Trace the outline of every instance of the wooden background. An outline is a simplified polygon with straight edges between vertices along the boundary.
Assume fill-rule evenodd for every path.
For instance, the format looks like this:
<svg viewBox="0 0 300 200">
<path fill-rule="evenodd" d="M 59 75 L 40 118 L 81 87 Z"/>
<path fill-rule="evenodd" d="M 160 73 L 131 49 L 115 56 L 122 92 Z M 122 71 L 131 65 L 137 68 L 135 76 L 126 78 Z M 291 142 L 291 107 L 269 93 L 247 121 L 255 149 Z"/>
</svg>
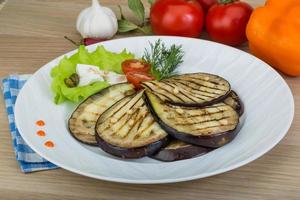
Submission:
<svg viewBox="0 0 300 200">
<path fill-rule="evenodd" d="M 249 199 L 262 200 L 280 199 L 296 200 L 300 199 L 300 87 L 300 78 L 285 78 L 294 93 L 296 105 L 296 112 L 294 122 L 287 136 L 271 151 L 259 159 L 247 165 L 236 170 L 212 177 L 188 182 L 160 185 L 131 185 L 106 182 L 85 177 L 60 169 L 27 174 L 21 173 L 15 158 L 10 137 L 7 118 L 2 97 L 0 99 L 0 199 L 8 200 L 13 199 L 31 200 L 40 199 L 118 199 L 124 200 L 135 199 L 186 199 L 190 200 L 201 199 L 211 199 L 234 200 Z M 32 73 L 50 60 L 75 48 L 74 46 L 62 37 L 66 35 L 78 41 L 80 36 L 76 33 L 75 26 L 76 17 L 80 10 L 89 5 L 90 0 L 9 0 L 0 11 L 0 77 L 13 73 Z M 102 3 L 117 11 L 116 4 L 126 5 L 127 0 L 101 0 Z M 247 0 L 254 7 L 264 4 L 264 0 Z M 242 49 L 247 51 L 247 46 L 243 45 Z M 129 11 L 125 9 L 126 15 Z"/>
</svg>

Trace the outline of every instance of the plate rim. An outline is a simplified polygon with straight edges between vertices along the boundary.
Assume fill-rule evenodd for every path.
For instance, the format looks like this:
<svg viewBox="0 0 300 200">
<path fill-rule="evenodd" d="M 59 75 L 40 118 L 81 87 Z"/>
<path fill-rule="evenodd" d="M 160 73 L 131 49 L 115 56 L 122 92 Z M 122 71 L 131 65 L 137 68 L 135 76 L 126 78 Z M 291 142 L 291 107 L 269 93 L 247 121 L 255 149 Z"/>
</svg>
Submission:
<svg viewBox="0 0 300 200">
<path fill-rule="evenodd" d="M 84 172 L 73 167 L 65 166 L 59 162 L 57 162 L 38 150 L 27 138 L 23 136 L 22 131 L 18 129 L 25 142 L 38 154 L 50 162 L 62 168 L 75 173 L 92 178 L 106 181 L 122 183 L 137 184 L 159 184 L 180 182 L 193 180 L 207 177 L 220 174 L 236 169 L 245 165 L 259 158 L 268 152 L 272 149 L 287 135 L 290 128 L 293 122 L 295 110 L 295 106 L 293 94 L 288 84 L 278 72 L 267 63 L 251 54 L 236 48 L 222 44 L 207 40 L 196 38 L 190 38 L 175 36 L 137 36 L 133 37 L 120 38 L 116 39 L 102 42 L 91 45 L 86 47 L 88 49 L 102 44 L 108 43 L 112 41 L 133 39 L 136 38 L 143 38 L 147 39 L 154 38 L 172 38 L 176 39 L 177 38 L 189 40 L 195 40 L 213 44 L 219 46 L 223 48 L 229 48 L 242 53 L 246 54 L 251 57 L 259 60 L 264 66 L 269 68 L 271 72 L 275 74 L 280 80 L 288 90 L 290 98 L 291 111 L 288 117 L 289 124 L 285 124 L 284 130 L 278 137 L 273 139 L 271 144 L 244 160 L 230 166 L 208 173 L 203 173 L 199 175 L 188 176 L 180 178 L 154 179 L 133 179 L 119 178 L 100 175 L 96 175 L 88 172 Z M 15 107 L 15 119 L 16 127 L 19 127 L 18 109 L 16 109 L 20 103 L 19 102 L 21 101 L 19 97 L 22 92 L 25 85 L 29 84 L 33 76 L 52 62 L 61 58 L 64 56 L 74 54 L 79 49 L 75 49 L 53 59 L 49 62 L 40 67 L 38 70 L 33 73 L 31 77 L 27 80 L 25 84 L 21 90 L 16 100 Z"/>
</svg>

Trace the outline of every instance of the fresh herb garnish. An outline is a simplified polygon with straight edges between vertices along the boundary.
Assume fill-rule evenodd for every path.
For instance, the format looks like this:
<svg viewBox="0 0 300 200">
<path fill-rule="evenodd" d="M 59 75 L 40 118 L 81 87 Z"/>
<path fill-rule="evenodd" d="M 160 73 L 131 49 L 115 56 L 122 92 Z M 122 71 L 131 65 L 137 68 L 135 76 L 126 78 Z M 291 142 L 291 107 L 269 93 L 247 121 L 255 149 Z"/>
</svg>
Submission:
<svg viewBox="0 0 300 200">
<path fill-rule="evenodd" d="M 119 7 L 120 15 L 120 19 L 118 19 L 118 32 L 120 33 L 124 33 L 132 31 L 137 31 L 141 32 L 146 35 L 151 35 L 152 33 L 151 27 L 149 22 L 149 18 L 146 18 L 145 13 L 145 8 L 141 0 L 128 0 L 128 6 L 131 11 L 138 21 L 138 23 L 135 23 L 125 18 L 124 13 L 123 15 L 122 9 L 120 5 L 117 7 Z M 153 0 L 148 0 L 148 4 L 149 2 L 152 6 L 151 2 L 153 2 Z"/>
<path fill-rule="evenodd" d="M 171 76 L 176 74 L 176 69 L 183 61 L 184 51 L 183 53 L 182 47 L 181 45 L 177 45 L 173 44 L 169 49 L 159 38 L 154 44 L 150 42 L 150 50 L 146 49 L 145 49 L 143 57 L 143 59 L 147 62 L 151 64 L 151 72 L 153 76 L 155 76 L 156 79 L 160 80 Z"/>
</svg>

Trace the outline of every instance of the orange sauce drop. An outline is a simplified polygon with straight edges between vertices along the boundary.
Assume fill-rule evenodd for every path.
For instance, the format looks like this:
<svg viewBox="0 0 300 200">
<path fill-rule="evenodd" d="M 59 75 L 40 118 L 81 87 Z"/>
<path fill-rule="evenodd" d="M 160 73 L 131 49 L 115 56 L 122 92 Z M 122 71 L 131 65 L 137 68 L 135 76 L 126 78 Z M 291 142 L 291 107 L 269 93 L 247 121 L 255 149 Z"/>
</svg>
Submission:
<svg viewBox="0 0 300 200">
<path fill-rule="evenodd" d="M 38 120 L 37 122 L 36 120 L 36 125 L 40 126 L 44 126 L 45 124 L 46 123 L 42 120 Z"/>
<path fill-rule="evenodd" d="M 44 144 L 45 146 L 49 148 L 53 148 L 54 147 L 54 143 L 51 141 L 46 141 Z"/>
<path fill-rule="evenodd" d="M 46 134 L 43 130 L 39 130 L 38 132 L 37 130 L 37 135 L 42 137 L 46 135 Z"/>
</svg>

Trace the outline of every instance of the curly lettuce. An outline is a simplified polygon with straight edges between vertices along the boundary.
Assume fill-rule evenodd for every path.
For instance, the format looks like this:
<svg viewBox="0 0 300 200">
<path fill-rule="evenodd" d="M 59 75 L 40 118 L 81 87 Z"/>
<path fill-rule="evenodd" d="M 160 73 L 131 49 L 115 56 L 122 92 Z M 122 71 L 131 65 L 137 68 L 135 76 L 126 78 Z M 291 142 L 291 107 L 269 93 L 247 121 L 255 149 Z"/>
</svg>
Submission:
<svg viewBox="0 0 300 200">
<path fill-rule="evenodd" d="M 65 56 L 59 63 L 59 64 L 52 69 L 50 74 L 52 78 L 51 88 L 55 95 L 54 100 L 55 104 L 59 104 L 66 101 L 78 102 L 85 99 L 91 95 L 109 86 L 109 84 L 105 81 L 101 81 L 97 82 L 84 86 L 70 88 L 65 84 L 64 80 L 74 73 L 76 72 L 76 64 L 87 64 L 97 66 L 102 70 L 111 71 L 118 73 L 122 73 L 121 64 L 124 60 L 131 59 L 135 56 L 124 49 L 121 53 L 117 53 L 111 52 L 107 50 L 102 46 L 98 46 L 96 50 L 92 52 L 88 52 L 84 46 L 80 46 L 77 53 L 76 53 L 69 58 Z"/>
</svg>

